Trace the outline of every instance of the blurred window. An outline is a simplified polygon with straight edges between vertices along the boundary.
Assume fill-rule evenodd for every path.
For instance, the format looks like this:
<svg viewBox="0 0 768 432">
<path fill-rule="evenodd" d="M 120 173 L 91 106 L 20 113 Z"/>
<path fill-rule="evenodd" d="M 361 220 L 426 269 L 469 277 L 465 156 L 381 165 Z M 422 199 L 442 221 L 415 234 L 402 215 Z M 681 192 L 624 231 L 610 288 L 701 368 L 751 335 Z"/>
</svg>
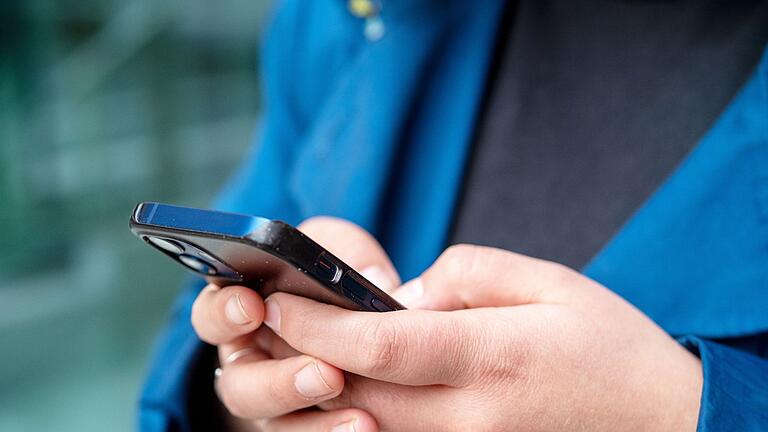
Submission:
<svg viewBox="0 0 768 432">
<path fill-rule="evenodd" d="M 245 0 L 203 1 L 95 0 L 25 0 L 0 4 L 0 246 L 0 430 L 98 430 L 108 425 L 110 430 L 132 430 L 138 393 L 151 347 L 184 278 L 183 271 L 144 246 L 129 233 L 127 219 L 134 204 L 145 199 L 205 207 L 246 152 L 260 108 L 256 53 L 270 2 Z"/>
</svg>

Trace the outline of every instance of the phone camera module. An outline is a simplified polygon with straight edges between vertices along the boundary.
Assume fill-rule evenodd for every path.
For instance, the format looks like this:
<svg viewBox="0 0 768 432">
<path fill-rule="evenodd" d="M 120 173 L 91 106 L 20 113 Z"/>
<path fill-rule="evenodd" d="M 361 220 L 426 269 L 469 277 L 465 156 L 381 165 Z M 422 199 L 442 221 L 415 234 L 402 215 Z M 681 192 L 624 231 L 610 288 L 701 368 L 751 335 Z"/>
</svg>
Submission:
<svg viewBox="0 0 768 432">
<path fill-rule="evenodd" d="M 156 247 L 172 254 L 178 255 L 184 253 L 184 247 L 176 241 L 159 237 L 147 236 L 143 238 L 151 244 Z"/>
<path fill-rule="evenodd" d="M 216 275 L 217 271 L 215 267 L 201 259 L 190 255 L 182 254 L 177 257 L 184 265 L 197 272 L 207 275 Z"/>
</svg>

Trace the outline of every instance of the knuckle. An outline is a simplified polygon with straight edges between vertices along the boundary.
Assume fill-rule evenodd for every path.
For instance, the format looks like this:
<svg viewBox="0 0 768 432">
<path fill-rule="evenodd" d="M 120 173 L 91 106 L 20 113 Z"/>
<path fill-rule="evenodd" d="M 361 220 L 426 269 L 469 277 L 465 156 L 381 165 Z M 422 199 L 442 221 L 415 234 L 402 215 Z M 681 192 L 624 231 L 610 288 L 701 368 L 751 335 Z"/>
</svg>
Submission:
<svg viewBox="0 0 768 432">
<path fill-rule="evenodd" d="M 445 250 L 437 260 L 433 267 L 433 271 L 440 275 L 440 280 L 445 281 L 449 281 L 454 284 L 460 285 L 468 283 L 479 275 L 484 274 L 484 267 L 487 263 L 492 249 L 480 246 L 467 244 L 458 244 L 451 246 Z"/>
<path fill-rule="evenodd" d="M 557 286 L 570 286 L 575 285 L 575 283 L 583 277 L 581 274 L 567 266 L 556 262 L 546 262 L 550 274 L 553 279 L 553 283 Z"/>
<path fill-rule="evenodd" d="M 441 255 L 438 259 L 438 262 L 448 266 L 452 264 L 463 262 L 475 254 L 479 248 L 478 246 L 467 244 L 456 244 L 448 247 Z"/>
<path fill-rule="evenodd" d="M 478 247 L 466 244 L 458 244 L 451 246 L 444 251 L 438 259 L 435 267 L 445 276 L 452 279 L 453 278 L 461 277 L 465 272 L 467 265 L 471 265 L 474 258 L 477 254 Z"/>
<path fill-rule="evenodd" d="M 508 382 L 515 383 L 525 379 L 526 375 L 531 372 L 531 364 L 535 362 L 535 357 L 533 337 L 526 335 L 521 335 L 511 338 L 507 337 L 505 343 L 495 347 L 489 346 L 485 348 L 489 352 L 494 352 L 493 361 L 487 361 L 480 369 L 485 381 L 490 385 L 500 382 Z"/>
<path fill-rule="evenodd" d="M 286 315 L 283 310 L 280 327 L 280 337 L 288 343 L 295 349 L 300 352 L 307 352 L 311 351 L 313 342 L 316 341 L 315 335 L 317 331 L 317 327 L 316 323 L 321 322 L 316 316 L 314 311 L 306 311 L 303 313 L 291 314 L 290 319 L 286 319 Z"/>
<path fill-rule="evenodd" d="M 274 403 L 276 409 L 282 412 L 292 411 L 304 407 L 302 406 L 298 406 L 297 402 L 298 396 L 292 384 L 285 385 L 284 380 L 278 379 L 270 379 L 266 386 L 267 394 L 269 395 L 269 399 Z"/>
<path fill-rule="evenodd" d="M 386 320 L 376 320 L 373 324 L 369 326 L 363 331 L 362 336 L 361 346 L 368 347 L 363 363 L 364 372 L 373 376 L 380 376 L 398 368 L 403 361 L 403 355 L 405 351 L 403 344 L 405 340 L 402 330 L 394 321 Z"/>
<path fill-rule="evenodd" d="M 528 368 L 528 364 L 534 359 L 534 345 L 530 336 L 522 335 L 515 338 L 513 342 L 505 347 L 504 352 L 506 359 L 506 369 L 512 378 L 520 378 Z"/>
</svg>

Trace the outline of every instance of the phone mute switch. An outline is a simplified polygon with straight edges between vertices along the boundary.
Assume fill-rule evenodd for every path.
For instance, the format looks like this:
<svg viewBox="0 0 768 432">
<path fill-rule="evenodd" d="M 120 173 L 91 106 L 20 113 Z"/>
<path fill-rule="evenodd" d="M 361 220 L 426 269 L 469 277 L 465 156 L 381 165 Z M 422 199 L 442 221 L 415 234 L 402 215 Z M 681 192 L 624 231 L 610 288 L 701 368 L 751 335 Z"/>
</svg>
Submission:
<svg viewBox="0 0 768 432">
<path fill-rule="evenodd" d="M 321 278 L 335 284 L 341 279 L 342 273 L 341 269 L 327 257 L 326 253 L 324 251 L 317 259 L 314 266 L 316 275 Z"/>
</svg>

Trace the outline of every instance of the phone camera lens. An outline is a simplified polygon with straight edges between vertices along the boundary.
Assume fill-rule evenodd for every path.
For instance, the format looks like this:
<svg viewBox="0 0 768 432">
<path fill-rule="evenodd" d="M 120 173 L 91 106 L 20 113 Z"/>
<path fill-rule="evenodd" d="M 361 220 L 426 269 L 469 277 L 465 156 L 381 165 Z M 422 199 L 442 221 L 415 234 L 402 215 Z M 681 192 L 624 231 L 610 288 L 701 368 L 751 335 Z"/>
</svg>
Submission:
<svg viewBox="0 0 768 432">
<path fill-rule="evenodd" d="M 184 247 L 177 242 L 172 240 L 158 237 L 146 236 L 145 240 L 150 243 L 154 246 L 167 252 L 178 255 L 184 253 Z"/>
<path fill-rule="evenodd" d="M 178 257 L 183 264 L 197 272 L 202 273 L 208 275 L 217 275 L 217 270 L 213 266 L 201 259 L 190 255 L 183 254 Z"/>
</svg>

